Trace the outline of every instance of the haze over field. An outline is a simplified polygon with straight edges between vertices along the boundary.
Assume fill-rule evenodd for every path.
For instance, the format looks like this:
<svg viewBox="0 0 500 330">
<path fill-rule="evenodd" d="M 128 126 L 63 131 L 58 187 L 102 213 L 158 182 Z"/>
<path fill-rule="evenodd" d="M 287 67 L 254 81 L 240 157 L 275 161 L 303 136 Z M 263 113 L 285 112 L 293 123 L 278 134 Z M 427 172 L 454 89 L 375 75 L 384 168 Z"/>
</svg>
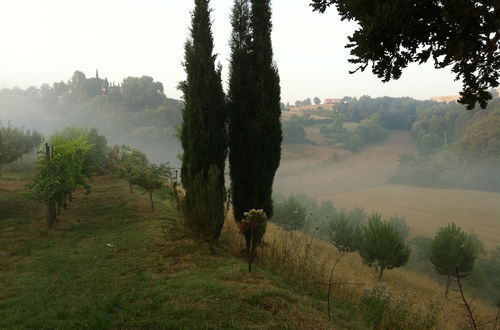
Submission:
<svg viewBox="0 0 500 330">
<path fill-rule="evenodd" d="M 328 200 L 333 202 L 334 206 L 349 209 L 360 207 L 369 212 L 378 212 L 387 217 L 395 215 L 403 216 L 409 225 L 411 235 L 432 237 L 439 228 L 449 222 L 454 222 L 466 229 L 478 234 L 488 249 L 494 249 L 500 242 L 500 194 L 470 190 L 427 188 L 389 184 L 390 179 L 397 173 L 400 163 L 399 158 L 406 153 L 415 153 L 417 148 L 408 131 L 394 131 L 384 143 L 368 147 L 351 155 L 347 153 L 344 160 L 332 162 L 331 157 L 333 153 L 345 152 L 338 148 L 326 145 L 304 145 L 290 144 L 284 146 L 281 164 L 275 183 L 275 192 L 285 195 L 302 193 L 320 202 Z M 314 126 L 309 128 L 309 132 L 316 132 L 320 127 Z M 308 138 L 314 141 L 315 134 L 308 134 Z"/>
<path fill-rule="evenodd" d="M 147 1 L 117 0 L 6 0 L 0 2 L 1 53 L 0 58 L 0 329 L 34 328 L 95 329 L 252 329 L 453 329 L 500 324 L 500 52 L 499 7 L 492 1 L 427 1 L 423 7 L 410 1 L 334 0 L 231 0 Z"/>
</svg>

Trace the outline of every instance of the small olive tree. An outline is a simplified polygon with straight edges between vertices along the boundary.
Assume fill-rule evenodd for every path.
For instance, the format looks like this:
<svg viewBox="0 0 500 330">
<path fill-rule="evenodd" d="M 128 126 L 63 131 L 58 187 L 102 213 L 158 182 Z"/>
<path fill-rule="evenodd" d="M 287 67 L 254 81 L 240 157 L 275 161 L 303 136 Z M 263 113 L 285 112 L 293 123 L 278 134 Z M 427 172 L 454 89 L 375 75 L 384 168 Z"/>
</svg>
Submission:
<svg viewBox="0 0 500 330">
<path fill-rule="evenodd" d="M 363 260 L 363 262 L 371 267 L 373 266 L 377 267 L 379 271 L 379 275 L 378 279 L 381 280 L 385 269 L 391 269 L 403 266 L 408 262 L 410 253 L 410 248 L 405 242 L 399 231 L 392 225 L 388 222 L 382 220 L 380 214 L 374 214 L 369 217 L 367 222 L 362 224 L 360 228 L 359 242 L 358 251 Z"/>
<path fill-rule="evenodd" d="M 155 206 L 153 196 L 154 192 L 163 188 L 172 177 L 170 167 L 165 163 L 159 165 L 153 164 L 149 164 L 143 167 L 137 168 L 133 171 L 134 174 L 130 182 L 135 185 L 144 190 L 148 194 L 151 204 L 152 212 L 155 212 Z"/>
<path fill-rule="evenodd" d="M 133 186 L 137 176 L 141 169 L 147 168 L 149 163 L 146 155 L 138 150 L 131 148 L 127 146 L 122 146 L 120 152 L 120 156 L 119 169 L 120 177 L 126 180 L 129 184 L 130 192 L 133 193 Z"/>
<path fill-rule="evenodd" d="M 433 240 L 430 251 L 430 260 L 440 274 L 447 276 L 447 280 L 445 292 L 445 297 L 448 297 L 450 283 L 452 278 L 460 277 L 461 278 L 466 276 L 474 269 L 474 263 L 478 253 L 476 245 L 472 237 L 461 229 L 458 225 L 451 223 L 444 227 L 440 228 Z"/>
</svg>

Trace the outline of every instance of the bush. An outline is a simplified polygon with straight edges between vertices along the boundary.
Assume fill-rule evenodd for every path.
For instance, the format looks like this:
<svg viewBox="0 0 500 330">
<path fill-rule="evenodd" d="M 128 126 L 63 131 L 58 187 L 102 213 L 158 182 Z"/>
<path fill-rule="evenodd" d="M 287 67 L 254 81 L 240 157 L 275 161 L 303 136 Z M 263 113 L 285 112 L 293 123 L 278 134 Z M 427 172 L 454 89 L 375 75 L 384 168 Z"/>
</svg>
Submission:
<svg viewBox="0 0 500 330">
<path fill-rule="evenodd" d="M 305 208 L 301 205 L 297 199 L 292 196 L 282 202 L 274 202 L 274 214 L 271 220 L 273 222 L 287 230 L 301 230 L 304 226 L 306 218 L 306 212 Z"/>
<path fill-rule="evenodd" d="M 283 139 L 283 143 L 303 143 L 307 142 L 306 138 L 306 134 L 304 128 L 300 125 L 296 123 L 291 122 L 289 123 L 283 123 L 282 128 Z"/>
</svg>

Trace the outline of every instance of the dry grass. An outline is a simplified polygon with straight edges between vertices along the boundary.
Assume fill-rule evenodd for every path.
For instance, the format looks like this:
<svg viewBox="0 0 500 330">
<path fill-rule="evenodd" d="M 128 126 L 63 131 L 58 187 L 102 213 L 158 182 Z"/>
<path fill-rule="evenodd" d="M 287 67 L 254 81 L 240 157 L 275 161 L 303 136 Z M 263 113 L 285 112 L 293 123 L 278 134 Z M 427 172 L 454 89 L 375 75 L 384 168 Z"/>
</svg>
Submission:
<svg viewBox="0 0 500 330">
<path fill-rule="evenodd" d="M 439 228 L 450 222 L 455 222 L 464 229 L 476 233 L 484 243 L 486 249 L 494 249 L 496 245 L 500 244 L 500 194 L 468 190 L 448 189 L 436 189 L 415 187 L 402 185 L 386 185 L 362 190 L 338 194 L 322 198 L 332 200 L 336 206 L 346 208 L 361 207 L 370 212 L 378 212 L 387 217 L 397 214 L 404 217 L 410 228 L 412 236 L 422 236 L 433 237 Z"/>
<path fill-rule="evenodd" d="M 432 320 L 435 314 L 439 312 L 439 329 L 457 329 L 465 323 L 465 314 L 458 293 L 451 294 L 449 299 L 444 299 L 442 295 L 445 287 L 426 276 L 416 274 L 402 269 L 396 269 L 384 273 L 384 281 L 388 287 L 383 289 L 383 294 L 388 296 L 391 304 L 385 312 L 379 328 L 392 328 L 397 325 L 404 324 L 404 328 L 425 328 L 426 321 Z M 310 291 L 319 290 L 326 291 L 332 265 L 341 256 L 340 252 L 332 245 L 300 232 L 287 232 L 269 223 L 263 245 L 258 251 L 258 263 L 262 266 L 282 274 L 291 279 L 301 287 Z M 367 292 L 371 292 L 378 287 L 376 271 L 363 264 L 359 256 L 354 253 L 350 253 L 341 259 L 334 270 L 332 291 L 334 300 L 354 305 L 361 310 L 366 307 Z M 228 219 L 224 228 L 223 236 L 231 245 L 231 250 L 234 255 L 242 257 L 244 252 L 244 241 L 232 219 Z M 495 310 L 487 304 L 476 300 L 475 305 L 480 315 L 484 317 L 494 314 Z M 335 308 L 332 313 L 335 320 L 336 314 Z"/>
<path fill-rule="evenodd" d="M 399 158 L 401 154 L 414 151 L 415 145 L 409 133 L 404 131 L 396 131 L 382 144 L 368 147 L 338 162 L 325 162 L 325 159 L 330 158 L 334 152 L 338 152 L 338 148 L 325 146 L 320 147 L 303 145 L 304 150 L 302 154 L 294 146 L 293 153 L 288 151 L 288 145 L 284 149 L 284 155 L 276 178 L 274 187 L 275 191 L 283 194 L 304 193 L 314 198 L 319 198 L 340 193 L 364 189 L 384 185 L 397 171 L 399 167 Z M 292 158 L 293 154 L 297 157 Z"/>
</svg>

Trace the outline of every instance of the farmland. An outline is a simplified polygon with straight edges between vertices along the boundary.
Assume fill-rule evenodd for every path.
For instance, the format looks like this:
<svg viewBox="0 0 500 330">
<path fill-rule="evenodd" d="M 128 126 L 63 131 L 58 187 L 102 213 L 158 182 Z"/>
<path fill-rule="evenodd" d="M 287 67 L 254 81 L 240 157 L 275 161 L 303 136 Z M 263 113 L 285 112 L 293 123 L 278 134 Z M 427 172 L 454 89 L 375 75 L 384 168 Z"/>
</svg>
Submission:
<svg viewBox="0 0 500 330">
<path fill-rule="evenodd" d="M 431 237 L 439 227 L 453 221 L 467 230 L 476 232 L 483 241 L 487 250 L 499 244 L 498 238 L 500 234 L 500 194 L 468 190 L 450 189 L 437 189 L 387 184 L 388 180 L 395 174 L 398 168 L 400 155 L 404 153 L 415 152 L 416 148 L 409 133 L 404 131 L 394 131 L 384 143 L 367 147 L 357 153 L 351 154 L 333 146 L 323 145 L 285 145 L 282 162 L 275 184 L 275 191 L 284 194 L 294 194 L 303 193 L 319 201 L 330 200 L 338 207 L 348 208 L 361 207 L 369 212 L 378 212 L 386 216 L 398 215 L 403 216 L 410 227 L 411 236 L 421 235 Z M 334 152 L 344 155 L 340 161 L 334 162 L 329 159 Z M 309 135 L 310 139 L 315 135 Z"/>
</svg>

